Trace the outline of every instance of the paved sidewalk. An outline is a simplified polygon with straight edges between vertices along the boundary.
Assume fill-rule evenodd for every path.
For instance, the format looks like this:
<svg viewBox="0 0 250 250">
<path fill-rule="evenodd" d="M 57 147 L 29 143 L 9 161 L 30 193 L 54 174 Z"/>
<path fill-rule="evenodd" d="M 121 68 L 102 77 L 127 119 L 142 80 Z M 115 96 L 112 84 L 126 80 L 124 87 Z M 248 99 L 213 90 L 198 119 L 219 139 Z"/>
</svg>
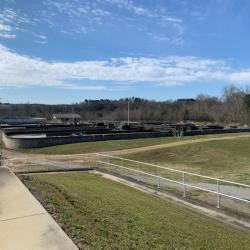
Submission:
<svg viewBox="0 0 250 250">
<path fill-rule="evenodd" d="M 58 225 L 42 206 L 16 176 L 7 168 L 0 167 L 0 249 L 3 250 L 41 250 L 58 250 L 72 250 L 78 249 L 72 241 Z"/>
</svg>

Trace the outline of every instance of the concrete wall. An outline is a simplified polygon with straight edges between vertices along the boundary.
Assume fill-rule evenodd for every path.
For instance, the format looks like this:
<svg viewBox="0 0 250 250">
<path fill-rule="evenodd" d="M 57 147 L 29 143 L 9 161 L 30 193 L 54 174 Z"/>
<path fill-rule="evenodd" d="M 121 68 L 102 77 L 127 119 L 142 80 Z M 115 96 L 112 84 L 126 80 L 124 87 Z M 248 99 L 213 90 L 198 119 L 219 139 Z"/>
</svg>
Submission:
<svg viewBox="0 0 250 250">
<path fill-rule="evenodd" d="M 55 145 L 75 143 L 86 142 L 100 141 L 111 140 L 132 139 L 143 138 L 148 138 L 159 137 L 170 136 L 169 132 L 135 132 L 134 133 L 130 133 L 108 134 L 96 134 L 80 136 L 68 136 L 40 138 L 13 138 L 9 135 L 4 134 L 3 139 L 6 148 L 13 149 L 17 149 L 34 148 L 51 146 Z"/>
<path fill-rule="evenodd" d="M 34 148 L 51 146 L 63 144 L 67 144 L 85 142 L 101 141 L 110 140 L 134 139 L 142 138 L 165 137 L 173 136 L 170 132 L 134 132 L 132 133 L 127 133 L 105 134 L 92 134 L 81 136 L 62 136 L 58 137 L 36 138 L 12 138 L 10 134 L 3 134 L 3 140 L 6 147 L 10 149 L 17 149 Z M 221 130 L 210 130 L 196 131 L 184 132 L 184 136 L 192 136 L 199 135 L 216 134 L 233 133 L 246 132 L 250 132 L 250 129 L 225 129 Z"/>
<path fill-rule="evenodd" d="M 184 136 L 190 136 L 201 135 L 218 134 L 233 133 L 250 132 L 250 128 L 244 129 L 246 128 L 229 128 L 227 129 L 220 129 L 204 130 L 197 130 L 188 132 L 184 132 Z"/>
</svg>

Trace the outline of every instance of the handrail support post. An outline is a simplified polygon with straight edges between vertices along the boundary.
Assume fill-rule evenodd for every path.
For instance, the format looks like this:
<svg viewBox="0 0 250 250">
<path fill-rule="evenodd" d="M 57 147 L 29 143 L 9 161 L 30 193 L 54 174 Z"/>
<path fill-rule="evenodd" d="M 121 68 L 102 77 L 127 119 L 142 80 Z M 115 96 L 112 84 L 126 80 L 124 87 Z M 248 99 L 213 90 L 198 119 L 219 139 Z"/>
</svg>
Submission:
<svg viewBox="0 0 250 250">
<path fill-rule="evenodd" d="M 220 208 L 220 191 L 219 180 L 217 180 L 217 208 Z"/>
<path fill-rule="evenodd" d="M 185 174 L 183 171 L 183 177 L 182 175 L 183 179 L 183 196 L 185 199 L 186 195 L 186 191 L 185 178 Z"/>
</svg>

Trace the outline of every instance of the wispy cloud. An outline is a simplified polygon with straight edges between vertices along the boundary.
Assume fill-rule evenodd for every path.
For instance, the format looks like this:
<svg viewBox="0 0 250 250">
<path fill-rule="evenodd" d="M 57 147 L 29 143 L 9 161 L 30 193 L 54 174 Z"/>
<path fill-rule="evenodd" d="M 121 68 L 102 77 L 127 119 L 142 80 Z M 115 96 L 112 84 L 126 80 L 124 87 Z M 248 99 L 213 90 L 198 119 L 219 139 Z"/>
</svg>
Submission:
<svg viewBox="0 0 250 250">
<path fill-rule="evenodd" d="M 101 90 L 107 87 L 107 82 L 109 82 L 109 87 L 122 84 L 131 85 L 146 82 L 152 85 L 170 86 L 174 85 L 187 84 L 193 82 L 202 82 L 223 81 L 231 83 L 250 83 L 250 69 L 234 70 L 226 61 L 192 57 L 171 57 L 157 58 L 137 57 L 113 58 L 109 60 L 93 61 L 79 61 L 70 63 L 64 62 L 53 62 L 45 61 L 41 59 L 18 54 L 1 45 L 0 48 L 0 87 L 15 87 L 38 86 L 52 86 L 69 89 Z"/>
<path fill-rule="evenodd" d="M 35 42 L 41 44 L 47 44 L 48 43 L 48 39 L 46 35 L 36 34 L 38 33 L 33 33 L 33 34 L 35 38 Z"/>
<path fill-rule="evenodd" d="M 86 34 L 87 32 L 91 32 L 96 30 L 96 26 L 101 25 L 109 18 L 112 17 L 112 13 L 106 9 L 101 7 L 97 6 L 96 1 L 71 1 L 65 0 L 67 1 L 53 0 L 45 0 L 44 3 L 45 9 L 41 12 L 40 19 L 44 22 L 48 23 L 52 28 L 57 27 L 62 33 L 67 34 Z M 63 17 L 64 22 L 58 17 Z"/>
<path fill-rule="evenodd" d="M 117 5 L 120 8 L 124 8 L 134 13 L 135 15 L 142 16 L 149 18 L 157 19 L 160 21 L 162 21 L 170 23 L 181 23 L 183 20 L 181 18 L 173 17 L 167 14 L 163 9 L 155 8 L 150 9 L 139 5 L 135 4 L 135 2 L 131 0 L 103 0 L 109 3 Z"/>
<path fill-rule="evenodd" d="M 168 33 L 169 39 L 172 43 L 176 39 L 180 39 L 184 32 L 182 25 L 183 20 L 178 17 L 170 15 L 165 9 L 159 8 L 147 8 L 141 5 L 137 5 L 133 0 L 104 0 L 80 1 L 76 0 L 72 1 L 66 0 L 63 1 L 59 0 L 47 0 L 44 2 L 46 9 L 41 14 L 40 19 L 48 23 L 52 27 L 57 27 L 62 33 L 70 35 L 77 34 L 85 35 L 90 32 L 95 32 L 104 25 L 108 25 L 112 26 L 119 25 L 119 28 L 125 27 L 129 27 L 146 34 L 149 29 L 154 33 L 153 40 L 155 36 L 160 36 L 161 31 L 156 29 L 152 31 L 153 30 L 147 26 L 150 24 L 161 29 L 164 34 Z M 65 22 L 59 22 L 61 16 Z"/>
<path fill-rule="evenodd" d="M 97 85 L 93 86 L 84 85 L 86 86 L 81 86 L 73 84 L 67 84 L 61 87 L 65 88 L 63 89 L 74 90 L 82 90 L 91 91 L 89 90 L 96 91 L 105 90 L 106 88 L 105 86 L 101 86 Z"/>
<path fill-rule="evenodd" d="M 163 8 L 158 7 L 150 8 L 143 4 L 138 5 L 135 1 L 129 0 L 44 0 L 39 3 L 33 2 L 32 10 L 25 14 L 25 9 L 14 8 L 19 5 L 14 3 L 6 6 L 10 7 L 0 10 L 0 37 L 8 39 L 13 39 L 20 36 L 23 32 L 37 43 L 46 44 L 49 39 L 37 39 L 32 36 L 34 30 L 40 30 L 47 27 L 54 31 L 75 38 L 77 36 L 86 36 L 90 33 L 97 32 L 104 28 L 112 29 L 116 30 L 117 28 L 122 29 L 124 28 L 132 32 L 137 31 L 138 37 L 145 36 L 150 32 L 154 34 L 147 37 L 157 42 L 165 42 L 173 44 L 180 44 L 183 39 L 184 28 L 183 27 L 183 20 L 179 17 L 170 14 Z M 164 37 L 169 39 L 161 39 Z"/>
<path fill-rule="evenodd" d="M 28 23 L 33 23 L 33 22 L 27 15 L 19 13 L 15 10 L 10 8 L 9 8 L 0 9 L 0 37 L 8 39 L 12 39 L 16 38 L 16 31 L 21 30 L 23 24 Z"/>
<path fill-rule="evenodd" d="M 9 25 L 4 24 L 0 23 L 0 31 L 3 31 L 8 32 L 12 30 L 12 27 Z"/>
</svg>

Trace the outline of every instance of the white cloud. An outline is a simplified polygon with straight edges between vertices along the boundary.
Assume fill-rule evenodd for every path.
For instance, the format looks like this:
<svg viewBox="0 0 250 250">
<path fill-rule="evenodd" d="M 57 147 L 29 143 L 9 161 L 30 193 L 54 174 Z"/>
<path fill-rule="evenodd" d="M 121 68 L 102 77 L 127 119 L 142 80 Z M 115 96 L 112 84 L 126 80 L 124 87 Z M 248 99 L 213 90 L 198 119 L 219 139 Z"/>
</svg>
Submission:
<svg viewBox="0 0 250 250">
<path fill-rule="evenodd" d="M 19 13 L 13 9 L 9 8 L 5 8 L 1 10 L 0 11 L 0 37 L 8 39 L 12 39 L 16 38 L 16 36 L 15 32 L 18 30 L 22 30 L 21 26 L 25 23 L 34 23 L 27 16 Z"/>
<path fill-rule="evenodd" d="M 15 39 L 16 37 L 16 35 L 14 34 L 10 34 L 3 32 L 1 33 L 0 31 L 0 37 L 8 39 Z"/>
<path fill-rule="evenodd" d="M 142 6 L 137 5 L 131 0 L 105 0 L 106 2 L 117 5 L 120 8 L 124 8 L 134 13 L 135 15 L 142 16 L 149 18 L 159 19 L 162 21 L 170 23 L 181 23 L 182 21 L 182 19 L 181 18 L 173 17 L 164 12 L 162 9 L 156 8 L 149 9 Z"/>
<path fill-rule="evenodd" d="M 43 35 L 41 35 L 37 34 L 36 36 L 41 39 L 43 40 L 47 40 L 47 36 Z"/>
<path fill-rule="evenodd" d="M 80 86 L 72 84 L 70 84 L 68 85 L 63 86 L 64 89 L 75 90 L 92 90 L 97 91 L 104 90 L 107 88 L 103 86 Z"/>
<path fill-rule="evenodd" d="M 2 23 L 0 23 L 0 38 L 13 39 L 17 36 L 14 34 L 12 34 L 13 28 L 9 25 Z"/>
<path fill-rule="evenodd" d="M 225 61 L 191 57 L 173 57 L 157 58 L 135 57 L 113 58 L 109 60 L 95 61 L 81 61 L 69 63 L 65 62 L 53 62 L 45 61 L 41 59 L 18 54 L 1 45 L 0 46 L 0 87 L 15 87 L 38 86 L 54 86 L 69 89 L 102 90 L 107 83 L 111 85 L 120 84 L 134 84 L 146 82 L 155 85 L 161 85 L 170 86 L 174 85 L 187 84 L 191 82 L 199 82 L 206 81 L 210 82 L 217 81 L 224 81 L 238 83 L 250 83 L 250 69 L 238 71 L 233 70 Z M 95 82 L 104 83 L 97 86 Z"/>
<path fill-rule="evenodd" d="M 146 19 L 141 22 L 135 21 L 134 26 L 139 30 L 150 30 L 147 34 L 151 37 L 157 42 L 166 42 L 170 44 L 181 45 L 184 43 L 183 38 L 184 31 L 182 18 L 175 17 L 170 15 L 164 8 L 154 7 L 156 8 L 147 8 L 141 5 L 136 5 L 134 0 L 105 0 L 105 2 L 115 5 L 122 9 L 124 9 L 136 16 L 136 20 L 140 18 Z M 147 29 L 148 22 L 152 23 L 155 27 L 155 29 Z"/>
<path fill-rule="evenodd" d="M 150 38 L 157 41 L 167 41 L 167 39 L 161 39 L 161 37 L 169 37 L 169 43 L 177 45 L 181 44 L 183 39 L 182 36 L 184 32 L 183 27 L 183 20 L 170 14 L 163 8 L 155 7 L 147 9 L 146 4 L 137 5 L 136 1 L 128 0 L 87 0 L 83 1 L 77 0 L 45 0 L 40 4 L 34 3 L 29 14 L 25 14 L 23 9 L 11 8 L 17 5 L 7 5 L 12 7 L 0 9 L 0 38 L 13 39 L 19 36 L 23 32 L 33 38 L 36 43 L 44 44 L 48 43 L 48 40 L 36 37 L 32 37 L 34 30 L 42 30 L 44 25 L 48 26 L 56 32 L 60 32 L 71 37 L 82 35 L 86 36 L 89 32 L 97 32 L 103 27 L 108 26 L 109 30 L 115 27 L 121 29 L 124 27 L 138 31 L 144 37 L 149 31 L 154 33 Z M 150 28 L 154 25 L 155 29 Z"/>
<path fill-rule="evenodd" d="M 44 3 L 46 7 L 41 13 L 39 18 L 48 24 L 51 28 L 55 28 L 55 27 L 63 33 L 69 35 L 80 34 L 85 35 L 90 32 L 95 32 L 104 25 L 108 25 L 114 27 L 116 24 L 118 28 L 127 27 L 131 27 L 144 33 L 151 30 L 149 23 L 157 28 L 151 31 L 155 33 L 153 37 L 163 33 L 169 35 L 171 43 L 176 44 L 180 44 L 180 39 L 184 32 L 182 25 L 183 19 L 171 15 L 162 8 L 147 8 L 142 5 L 137 5 L 133 0 L 91 0 L 81 1 L 75 0 L 71 1 L 67 0 L 62 1 L 60 0 L 46 0 Z M 122 13 L 119 9 L 123 9 Z"/>
<path fill-rule="evenodd" d="M 9 25 L 5 25 L 7 24 L 0 23 L 0 31 L 4 31 L 8 32 L 12 30 L 12 27 Z"/>
<path fill-rule="evenodd" d="M 250 69 L 246 69 L 246 70 L 238 72 L 231 73 L 229 76 L 229 79 L 233 82 L 246 82 L 250 83 Z"/>
<path fill-rule="evenodd" d="M 34 37 L 36 38 L 35 41 L 36 43 L 43 44 L 47 44 L 48 43 L 48 39 L 46 35 L 39 34 L 35 33 L 33 33 Z"/>
</svg>

